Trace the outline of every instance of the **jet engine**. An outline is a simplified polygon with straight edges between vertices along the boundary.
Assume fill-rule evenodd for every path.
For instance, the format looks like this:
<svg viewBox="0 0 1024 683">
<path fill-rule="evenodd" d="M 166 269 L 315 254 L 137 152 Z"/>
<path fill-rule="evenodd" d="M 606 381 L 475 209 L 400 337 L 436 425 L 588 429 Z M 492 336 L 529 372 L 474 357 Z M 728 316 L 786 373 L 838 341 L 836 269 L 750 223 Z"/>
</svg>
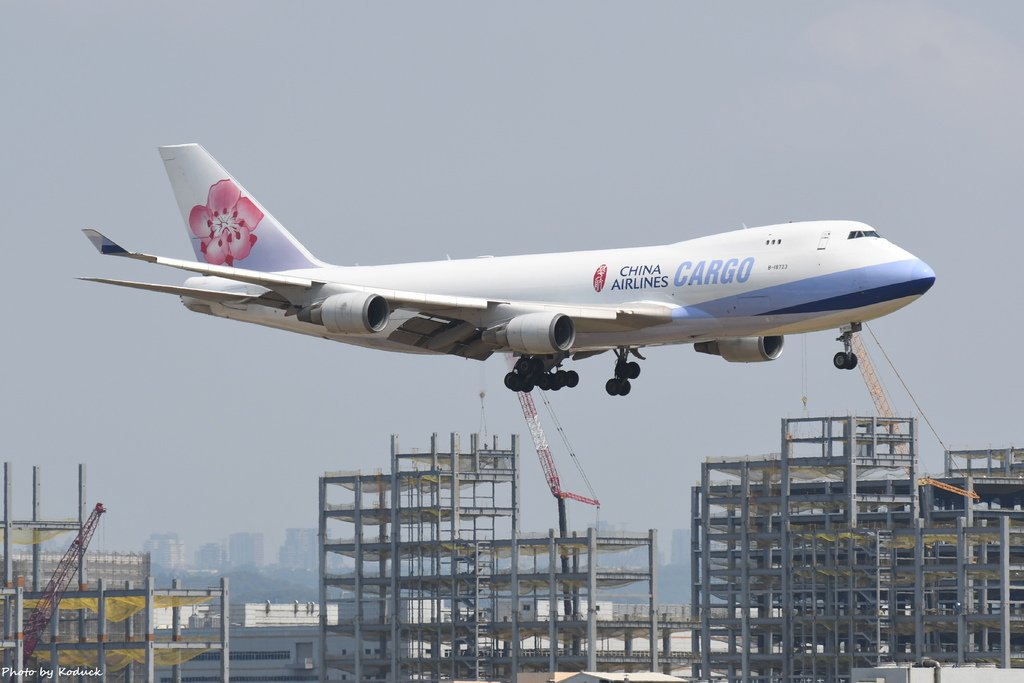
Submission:
<svg viewBox="0 0 1024 683">
<path fill-rule="evenodd" d="M 336 334 L 365 334 L 379 332 L 387 326 L 390 316 L 390 306 L 384 298 L 376 294 L 358 293 L 345 293 L 332 295 L 299 311 L 296 317 L 301 321 L 325 326 L 328 332 Z"/>
<path fill-rule="evenodd" d="M 760 362 L 774 360 L 781 355 L 784 344 L 784 336 L 726 338 L 694 343 L 694 351 L 720 356 L 728 362 Z"/>
<path fill-rule="evenodd" d="M 537 312 L 518 316 L 501 325 L 485 330 L 482 335 L 483 342 L 524 354 L 549 354 L 570 349 L 575 340 L 575 325 L 571 318 L 561 313 Z"/>
</svg>

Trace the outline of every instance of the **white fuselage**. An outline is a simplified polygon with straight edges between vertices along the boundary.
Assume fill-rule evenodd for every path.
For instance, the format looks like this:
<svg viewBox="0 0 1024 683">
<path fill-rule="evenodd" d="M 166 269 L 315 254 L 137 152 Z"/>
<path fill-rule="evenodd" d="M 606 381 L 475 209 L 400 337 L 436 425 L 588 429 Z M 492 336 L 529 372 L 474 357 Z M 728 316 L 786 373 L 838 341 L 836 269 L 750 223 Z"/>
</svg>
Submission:
<svg viewBox="0 0 1024 683">
<path fill-rule="evenodd" d="M 719 338 L 775 335 L 815 331 L 876 318 L 905 306 L 929 289 L 935 275 L 922 261 L 887 240 L 874 235 L 870 227 L 853 221 L 814 221 L 746 229 L 660 246 L 372 266 L 314 268 L 286 272 L 319 281 L 353 284 L 374 288 L 438 293 L 500 301 L 560 304 L 568 307 L 651 302 L 673 307 L 671 321 L 639 329 L 578 333 L 572 351 L 694 342 Z M 409 352 L 427 351 L 389 341 L 387 336 L 411 316 L 395 310 L 386 330 L 370 335 L 335 335 L 273 307 L 250 304 L 201 304 L 182 297 L 188 307 L 224 317 L 375 348 Z M 227 291 L 259 293 L 263 288 L 214 277 L 190 278 L 188 285 Z M 484 328 L 514 316 L 514 307 L 497 306 L 484 311 L 466 312 L 466 319 Z"/>
</svg>

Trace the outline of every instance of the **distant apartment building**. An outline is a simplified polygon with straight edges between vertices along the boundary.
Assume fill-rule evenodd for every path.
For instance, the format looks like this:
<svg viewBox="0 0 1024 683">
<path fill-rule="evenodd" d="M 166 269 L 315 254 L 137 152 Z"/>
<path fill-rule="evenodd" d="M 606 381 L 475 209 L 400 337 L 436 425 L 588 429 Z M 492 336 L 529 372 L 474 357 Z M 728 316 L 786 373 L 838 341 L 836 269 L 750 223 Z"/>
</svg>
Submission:
<svg viewBox="0 0 1024 683">
<path fill-rule="evenodd" d="M 283 567 L 293 569 L 303 569 L 316 570 L 318 566 L 318 542 L 316 529 L 291 528 L 286 530 L 285 540 L 279 550 L 279 564 Z"/>
<path fill-rule="evenodd" d="M 213 570 L 220 570 L 226 566 L 228 557 L 227 550 L 224 542 L 212 542 L 201 545 L 196 553 L 195 562 L 196 569 Z"/>
<path fill-rule="evenodd" d="M 156 533 L 151 535 L 144 544 L 144 550 L 150 553 L 151 564 L 167 569 L 180 569 L 186 567 L 185 552 L 185 543 L 181 541 L 176 533 Z"/>
<path fill-rule="evenodd" d="M 264 537 L 262 533 L 256 532 L 238 532 L 230 535 L 228 543 L 228 561 L 232 567 L 243 567 L 248 566 L 259 567 L 264 565 Z"/>
</svg>

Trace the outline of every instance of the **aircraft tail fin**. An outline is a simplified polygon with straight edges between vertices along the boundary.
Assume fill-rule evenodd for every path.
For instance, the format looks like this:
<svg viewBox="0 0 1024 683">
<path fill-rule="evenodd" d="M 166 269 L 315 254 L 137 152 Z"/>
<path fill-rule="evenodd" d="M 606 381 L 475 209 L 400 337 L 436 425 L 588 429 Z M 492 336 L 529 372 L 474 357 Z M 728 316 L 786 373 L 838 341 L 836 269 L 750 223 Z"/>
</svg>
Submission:
<svg viewBox="0 0 1024 683">
<path fill-rule="evenodd" d="M 237 266 L 252 270 L 271 272 L 314 267 L 323 265 L 268 212 L 199 144 L 186 144 L 159 147 L 164 164 L 198 261 L 218 265 Z"/>
</svg>

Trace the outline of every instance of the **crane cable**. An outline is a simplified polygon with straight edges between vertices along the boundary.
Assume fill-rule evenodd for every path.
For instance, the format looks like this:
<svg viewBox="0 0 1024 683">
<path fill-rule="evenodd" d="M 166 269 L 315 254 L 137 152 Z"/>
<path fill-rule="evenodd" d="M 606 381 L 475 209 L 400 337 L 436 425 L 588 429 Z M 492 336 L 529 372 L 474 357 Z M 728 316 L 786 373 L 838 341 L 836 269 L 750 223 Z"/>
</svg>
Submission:
<svg viewBox="0 0 1024 683">
<path fill-rule="evenodd" d="M 883 356 L 899 381 L 930 429 L 944 451 L 948 451 L 948 449 L 936 430 L 931 421 L 921 407 L 913 393 L 902 377 L 875 334 L 868 324 L 864 322 L 863 327 L 868 330 Z"/>
</svg>

